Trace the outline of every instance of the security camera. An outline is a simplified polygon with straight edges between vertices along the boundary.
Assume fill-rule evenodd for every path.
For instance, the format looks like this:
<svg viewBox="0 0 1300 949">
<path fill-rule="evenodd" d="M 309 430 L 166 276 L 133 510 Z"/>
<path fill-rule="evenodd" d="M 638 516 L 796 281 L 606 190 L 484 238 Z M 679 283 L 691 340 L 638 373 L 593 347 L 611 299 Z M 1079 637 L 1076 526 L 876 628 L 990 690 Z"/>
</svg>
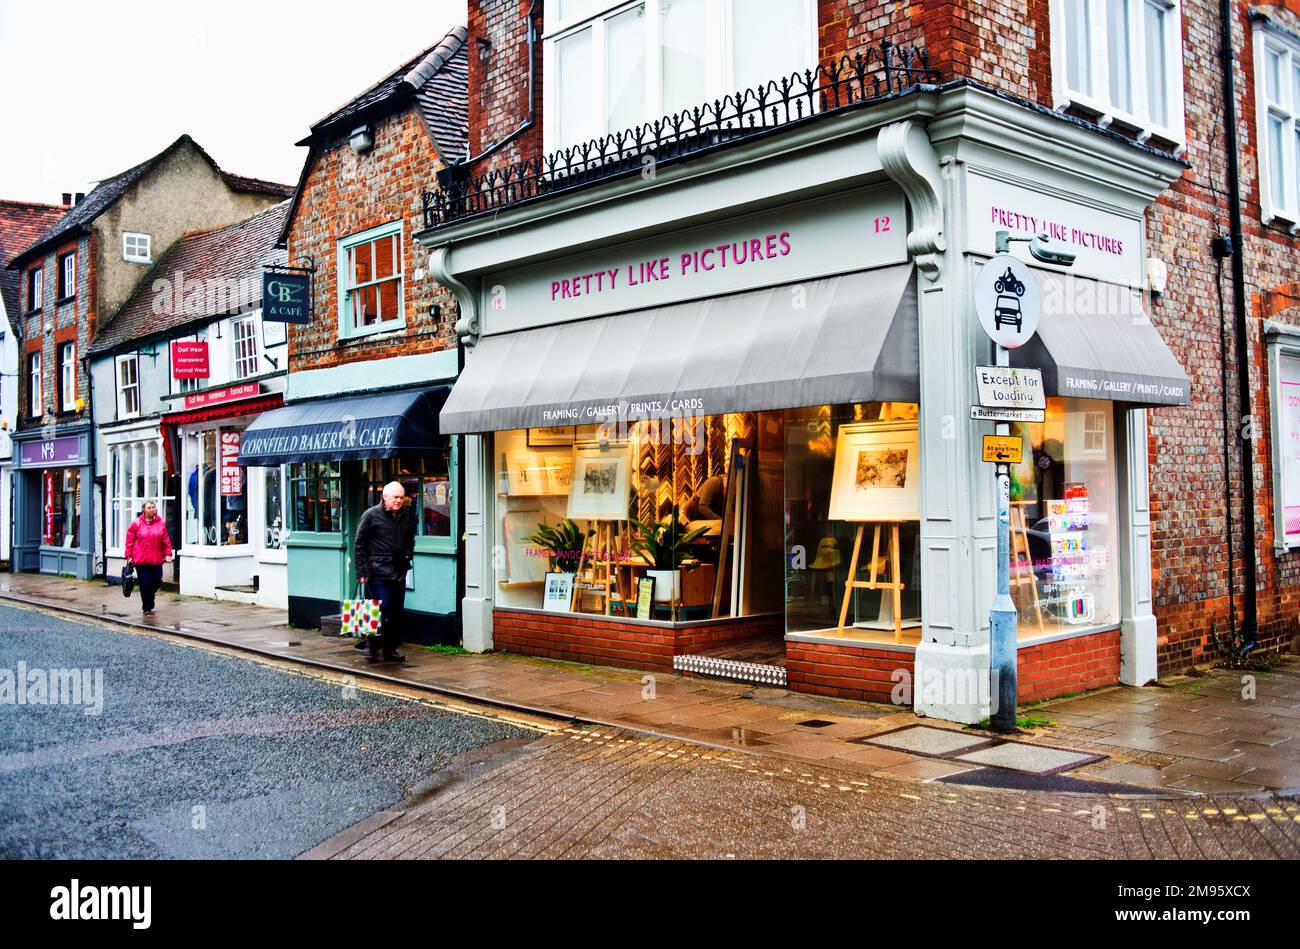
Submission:
<svg viewBox="0 0 1300 949">
<path fill-rule="evenodd" d="M 1045 233 L 1040 233 L 1031 239 L 1029 246 L 1030 253 L 1036 259 L 1042 262 L 1064 266 L 1071 266 L 1075 261 L 1077 254 L 1051 238 Z"/>
</svg>

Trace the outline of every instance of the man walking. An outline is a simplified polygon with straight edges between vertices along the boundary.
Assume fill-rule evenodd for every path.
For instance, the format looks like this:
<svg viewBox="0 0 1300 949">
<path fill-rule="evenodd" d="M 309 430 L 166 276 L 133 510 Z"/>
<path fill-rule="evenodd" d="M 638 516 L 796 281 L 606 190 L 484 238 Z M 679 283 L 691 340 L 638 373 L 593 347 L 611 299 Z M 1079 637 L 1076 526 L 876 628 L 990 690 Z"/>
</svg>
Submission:
<svg viewBox="0 0 1300 949">
<path fill-rule="evenodd" d="M 366 586 L 366 596 L 380 601 L 380 637 L 365 637 L 357 646 L 366 649 L 368 661 L 378 661 L 378 650 L 382 647 L 384 661 L 401 662 L 405 657 L 395 651 L 400 639 L 400 628 L 405 596 L 405 578 L 413 559 L 415 530 L 411 511 L 406 504 L 404 486 L 395 481 L 384 486 L 381 502 L 365 511 L 357 526 L 354 549 L 355 563 L 359 582 Z"/>
</svg>

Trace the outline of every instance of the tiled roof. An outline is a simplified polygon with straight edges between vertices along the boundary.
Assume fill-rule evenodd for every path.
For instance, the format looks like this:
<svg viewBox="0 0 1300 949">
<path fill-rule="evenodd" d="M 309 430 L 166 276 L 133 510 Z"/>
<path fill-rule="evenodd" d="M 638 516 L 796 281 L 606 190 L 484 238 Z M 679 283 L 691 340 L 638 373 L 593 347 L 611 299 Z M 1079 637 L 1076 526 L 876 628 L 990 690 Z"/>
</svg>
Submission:
<svg viewBox="0 0 1300 949">
<path fill-rule="evenodd" d="M 126 343 L 253 306 L 260 301 L 263 264 L 285 262 L 285 253 L 274 248 L 290 204 L 286 200 L 232 226 L 189 233 L 167 250 L 147 277 L 139 281 L 134 292 L 110 322 L 99 330 L 89 352 L 104 352 Z M 159 281 L 169 281 L 167 290 L 155 284 Z M 182 273 L 185 287 L 179 286 Z"/>
<path fill-rule="evenodd" d="M 292 187 L 226 173 L 188 134 L 183 134 L 165 149 L 147 160 L 122 172 L 104 179 L 36 241 L 21 251 L 17 256 L 25 256 L 80 231 L 118 200 L 129 188 L 171 152 L 186 143 L 190 144 L 222 175 L 233 190 L 244 192 L 255 192 L 287 196 L 292 193 Z M 17 259 L 5 258 L 11 266 Z"/>
<path fill-rule="evenodd" d="M 14 320 L 19 314 L 19 296 L 21 281 L 21 271 L 4 269 L 3 264 L 22 252 L 34 243 L 69 210 L 66 206 L 24 202 L 0 199 L 0 291 L 9 319 Z"/>
<path fill-rule="evenodd" d="M 379 82 L 311 126 L 311 134 L 296 144 L 310 146 L 279 243 L 285 243 L 304 185 L 320 148 L 329 140 L 350 131 L 367 120 L 396 112 L 414 99 L 440 158 L 447 164 L 466 157 L 468 142 L 468 83 L 467 28 L 457 25 L 436 44 L 400 66 Z"/>
<path fill-rule="evenodd" d="M 399 108 L 413 95 L 419 100 L 422 113 L 435 137 L 435 144 L 441 153 L 453 157 L 463 156 L 467 132 L 467 29 L 458 25 L 448 32 L 439 42 L 408 61 L 341 107 L 312 125 L 312 134 L 302 144 L 351 129 L 342 127 Z"/>
</svg>

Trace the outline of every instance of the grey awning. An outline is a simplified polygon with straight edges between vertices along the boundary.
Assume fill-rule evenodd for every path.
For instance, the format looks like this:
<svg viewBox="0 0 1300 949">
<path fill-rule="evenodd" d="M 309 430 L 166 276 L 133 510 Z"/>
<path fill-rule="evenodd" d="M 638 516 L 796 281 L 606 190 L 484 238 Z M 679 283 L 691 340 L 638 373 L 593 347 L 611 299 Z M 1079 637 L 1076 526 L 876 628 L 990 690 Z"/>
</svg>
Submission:
<svg viewBox="0 0 1300 949">
<path fill-rule="evenodd" d="M 482 338 L 475 346 L 441 414 L 442 432 L 463 433 L 605 421 L 708 415 L 860 401 L 919 401 L 919 360 L 915 286 L 912 264 L 906 264 Z"/>
<path fill-rule="evenodd" d="M 438 431 L 437 414 L 450 389 L 444 386 L 433 389 L 412 390 L 320 400 L 294 404 L 261 414 L 242 434 L 238 461 L 240 465 L 269 466 L 293 463 L 398 457 L 427 457 L 446 448 L 450 441 Z"/>
<path fill-rule="evenodd" d="M 1042 315 L 1036 336 L 1030 343 L 1011 351 L 1011 366 L 1042 369 L 1047 395 L 1104 399 L 1148 406 L 1183 405 L 1190 403 L 1190 380 L 1143 308 L 1141 293 L 1131 288 L 1036 268 L 1042 299 Z"/>
</svg>

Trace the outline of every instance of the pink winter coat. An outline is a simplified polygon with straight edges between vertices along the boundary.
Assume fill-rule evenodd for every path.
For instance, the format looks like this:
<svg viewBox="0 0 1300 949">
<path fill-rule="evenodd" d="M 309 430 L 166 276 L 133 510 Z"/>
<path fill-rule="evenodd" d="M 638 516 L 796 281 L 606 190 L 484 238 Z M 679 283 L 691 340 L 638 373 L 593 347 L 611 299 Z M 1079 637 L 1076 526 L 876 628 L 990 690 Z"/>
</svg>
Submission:
<svg viewBox="0 0 1300 949">
<path fill-rule="evenodd" d="M 162 518 L 155 516 L 152 522 L 146 521 L 141 514 L 130 525 L 127 532 L 125 547 L 125 556 L 137 565 L 161 565 L 174 553 L 169 535 Z"/>
</svg>

